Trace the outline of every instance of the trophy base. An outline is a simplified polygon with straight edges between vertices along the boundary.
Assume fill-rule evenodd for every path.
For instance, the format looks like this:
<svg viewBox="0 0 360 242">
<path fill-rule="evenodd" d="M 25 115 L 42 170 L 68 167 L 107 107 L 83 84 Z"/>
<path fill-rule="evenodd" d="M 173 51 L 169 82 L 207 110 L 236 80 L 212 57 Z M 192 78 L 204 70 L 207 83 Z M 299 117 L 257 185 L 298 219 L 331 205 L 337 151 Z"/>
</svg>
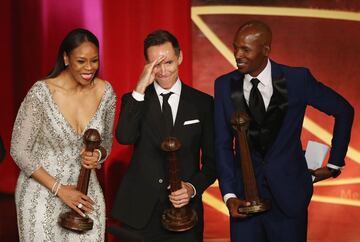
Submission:
<svg viewBox="0 0 360 242">
<path fill-rule="evenodd" d="M 93 227 L 93 220 L 87 216 L 85 218 L 73 211 L 69 211 L 69 212 L 64 213 L 59 216 L 59 224 L 64 228 L 80 233 L 82 233 L 92 229 Z"/>
<path fill-rule="evenodd" d="M 248 215 L 252 214 L 261 213 L 266 211 L 270 209 L 271 207 L 271 202 L 266 200 L 263 200 L 259 201 L 252 201 L 250 206 L 244 207 L 239 207 L 238 209 L 239 213 L 250 214 Z"/>
<path fill-rule="evenodd" d="M 162 223 L 164 228 L 170 231 L 177 232 L 187 231 L 195 226 L 198 220 L 197 214 L 196 214 L 195 210 L 191 209 L 187 207 L 184 207 L 180 208 L 174 208 L 166 209 L 162 215 Z"/>
</svg>

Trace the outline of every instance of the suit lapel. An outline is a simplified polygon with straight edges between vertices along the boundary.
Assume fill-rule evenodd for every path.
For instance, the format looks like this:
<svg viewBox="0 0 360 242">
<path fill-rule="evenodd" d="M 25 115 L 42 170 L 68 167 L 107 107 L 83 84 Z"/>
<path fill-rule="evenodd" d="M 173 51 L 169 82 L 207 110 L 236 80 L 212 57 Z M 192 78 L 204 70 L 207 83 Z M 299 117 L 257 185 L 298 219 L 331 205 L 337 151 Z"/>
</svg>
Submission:
<svg viewBox="0 0 360 242">
<path fill-rule="evenodd" d="M 269 135 L 267 143 L 268 150 L 267 155 L 269 154 L 277 138 L 281 128 L 288 109 L 288 98 L 287 81 L 282 71 L 280 66 L 276 63 L 272 61 L 271 63 L 272 69 L 273 94 L 270 101 L 263 124 L 263 127 L 269 131 Z"/>
<path fill-rule="evenodd" d="M 243 91 L 243 83 L 244 75 L 237 71 L 236 71 L 231 79 L 230 83 L 231 87 L 230 88 L 231 92 L 230 95 L 232 102 L 234 106 L 234 110 L 237 112 L 248 112 L 248 106 L 247 106 Z"/>
<path fill-rule="evenodd" d="M 174 125 L 173 132 L 172 131 L 173 136 L 178 137 L 182 127 L 183 127 L 184 121 L 186 121 L 190 116 L 191 118 L 191 110 L 193 109 L 192 107 L 187 100 L 189 100 L 189 97 L 188 88 L 183 82 L 182 85 L 179 102 L 176 118 Z"/>
<path fill-rule="evenodd" d="M 271 62 L 272 66 L 272 76 L 273 92 L 266 114 L 265 120 L 271 116 L 271 113 L 276 109 L 278 109 L 283 113 L 287 111 L 288 97 L 287 93 L 288 94 L 286 85 L 286 81 L 283 73 L 275 62 Z"/>
</svg>

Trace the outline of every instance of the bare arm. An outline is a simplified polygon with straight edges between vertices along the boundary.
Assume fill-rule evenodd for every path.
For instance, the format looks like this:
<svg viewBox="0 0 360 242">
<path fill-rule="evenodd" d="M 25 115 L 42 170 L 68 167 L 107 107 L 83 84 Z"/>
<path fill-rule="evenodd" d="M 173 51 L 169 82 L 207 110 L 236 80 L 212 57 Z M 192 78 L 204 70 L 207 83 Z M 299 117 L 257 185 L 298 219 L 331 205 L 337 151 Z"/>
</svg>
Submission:
<svg viewBox="0 0 360 242">
<path fill-rule="evenodd" d="M 68 206 L 74 210 L 82 216 L 86 215 L 77 207 L 80 203 L 83 204 L 82 209 L 86 212 L 90 212 L 93 210 L 93 206 L 94 202 L 87 196 L 76 190 L 76 186 L 65 185 L 59 184 L 59 188 L 54 191 L 61 200 Z M 54 186 L 56 182 L 57 182 L 55 178 L 50 175 L 46 170 L 41 167 L 35 171 L 31 176 L 34 179 L 42 185 L 50 190 L 54 190 Z"/>
</svg>

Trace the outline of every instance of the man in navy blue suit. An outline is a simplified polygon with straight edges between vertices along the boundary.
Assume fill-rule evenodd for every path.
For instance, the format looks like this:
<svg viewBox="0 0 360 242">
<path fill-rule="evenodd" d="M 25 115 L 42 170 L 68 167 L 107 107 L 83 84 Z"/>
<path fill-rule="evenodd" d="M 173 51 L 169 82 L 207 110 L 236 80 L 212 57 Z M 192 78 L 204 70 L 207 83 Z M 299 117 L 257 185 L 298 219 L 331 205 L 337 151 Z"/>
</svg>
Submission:
<svg viewBox="0 0 360 242">
<path fill-rule="evenodd" d="M 354 113 L 353 107 L 341 96 L 315 79 L 308 69 L 300 67 L 291 67 L 279 64 L 269 59 L 272 36 L 271 30 L 265 23 L 258 21 L 250 21 L 241 26 L 236 33 L 233 44 L 234 54 L 238 69 L 219 77 L 215 82 L 215 136 L 216 158 L 221 191 L 230 214 L 231 241 L 252 242 L 305 242 L 307 231 L 307 210 L 313 191 L 311 173 L 316 177 L 314 182 L 338 176 L 345 164 L 344 160 L 349 142 Z M 335 121 L 330 156 L 326 166 L 313 171 L 308 170 L 300 138 L 305 111 L 308 105 L 334 117 Z M 249 202 L 245 200 L 240 166 L 238 145 L 234 145 L 235 133 L 230 122 L 233 112 L 246 112 L 251 119 L 247 135 L 252 163 L 260 197 L 271 201 L 272 206 L 270 210 L 256 215 L 248 216 L 238 211 L 239 206 L 250 206 Z"/>
</svg>

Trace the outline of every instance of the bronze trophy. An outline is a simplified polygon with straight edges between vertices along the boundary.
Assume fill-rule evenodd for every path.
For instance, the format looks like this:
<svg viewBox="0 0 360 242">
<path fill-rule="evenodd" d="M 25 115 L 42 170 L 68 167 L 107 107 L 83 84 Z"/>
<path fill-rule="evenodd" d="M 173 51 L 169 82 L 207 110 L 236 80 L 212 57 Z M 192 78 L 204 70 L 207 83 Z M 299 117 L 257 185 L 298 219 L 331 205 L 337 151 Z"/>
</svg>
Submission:
<svg viewBox="0 0 360 242">
<path fill-rule="evenodd" d="M 187 205 L 180 208 L 176 208 L 171 205 L 171 208 L 165 210 L 162 215 L 162 223 L 165 228 L 170 231 L 179 232 L 188 230 L 192 228 L 196 225 L 198 218 L 195 210 L 191 208 Z M 168 169 L 169 177 L 170 191 L 173 192 L 181 189 L 181 181 L 179 177 L 179 173 L 178 162 L 176 155 L 176 151 L 180 149 L 181 145 L 180 141 L 174 137 L 168 137 L 163 141 L 161 145 L 161 149 L 167 153 L 167 157 L 169 165 L 169 171 Z"/>
<path fill-rule="evenodd" d="M 70 230 L 81 233 L 93 229 L 93 223 L 92 219 L 87 216 L 83 217 L 73 210 L 60 214 L 59 219 L 59 224 L 63 227 Z M 101 138 L 99 132 L 95 129 L 88 129 L 84 134 L 83 138 L 85 146 L 86 151 L 92 152 L 99 147 L 101 142 Z M 83 194 L 87 194 L 88 187 L 90 175 L 91 170 L 81 166 L 80 172 L 77 185 L 77 190 L 83 193 Z"/>
<path fill-rule="evenodd" d="M 245 195 L 245 200 L 251 203 L 251 205 L 246 207 L 239 207 L 238 209 L 239 213 L 249 214 L 253 214 L 263 212 L 270 209 L 271 205 L 270 201 L 262 200 L 259 196 L 256 181 L 251 158 L 248 144 L 246 134 L 246 132 L 249 126 L 250 119 L 247 113 L 241 112 L 235 112 L 231 120 L 231 123 L 233 127 L 237 132 L 240 154 L 240 163 L 242 172 L 244 189 Z"/>
</svg>

